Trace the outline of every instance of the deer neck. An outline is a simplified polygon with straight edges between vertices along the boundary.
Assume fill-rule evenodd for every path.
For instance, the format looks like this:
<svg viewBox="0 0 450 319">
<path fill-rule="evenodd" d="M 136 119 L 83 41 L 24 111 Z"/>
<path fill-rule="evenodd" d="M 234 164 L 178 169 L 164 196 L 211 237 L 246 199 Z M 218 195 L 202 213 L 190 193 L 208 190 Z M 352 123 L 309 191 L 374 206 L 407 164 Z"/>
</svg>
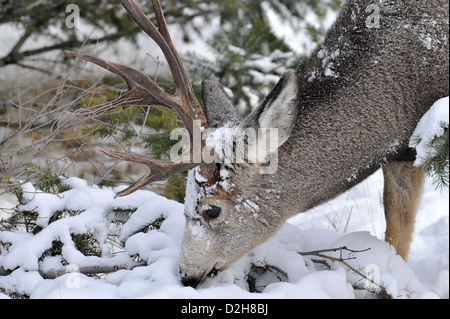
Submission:
<svg viewBox="0 0 450 319">
<path fill-rule="evenodd" d="M 322 43 L 299 67 L 297 73 L 299 89 L 298 105 L 299 115 L 290 138 L 280 147 L 278 155 L 278 169 L 273 175 L 259 175 L 254 185 L 265 185 L 261 191 L 254 190 L 269 209 L 286 219 L 316 206 L 344 192 L 373 173 L 385 163 L 396 159 L 411 160 L 415 155 L 408 149 L 408 142 L 418 121 L 436 98 L 448 91 L 448 84 L 435 84 L 436 92 L 429 88 L 425 95 L 421 86 L 421 68 L 417 53 L 412 47 L 400 46 L 401 38 L 411 37 L 406 31 L 401 32 L 395 28 L 391 32 L 381 32 L 366 27 L 365 20 L 346 22 L 352 15 L 343 13 Z M 347 25 L 355 26 L 348 31 Z M 352 10 L 348 7 L 342 10 Z"/>
</svg>

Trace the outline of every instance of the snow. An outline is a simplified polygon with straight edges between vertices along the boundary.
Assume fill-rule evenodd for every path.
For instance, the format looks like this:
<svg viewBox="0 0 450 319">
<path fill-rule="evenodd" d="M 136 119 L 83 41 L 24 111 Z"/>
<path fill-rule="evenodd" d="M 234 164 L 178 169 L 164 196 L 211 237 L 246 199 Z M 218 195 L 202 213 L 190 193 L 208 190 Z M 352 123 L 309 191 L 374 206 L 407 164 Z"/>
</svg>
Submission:
<svg viewBox="0 0 450 319">
<path fill-rule="evenodd" d="M 409 146 L 416 149 L 417 155 L 414 165 L 418 167 L 422 166 L 427 158 L 432 157 L 436 155 L 436 150 L 429 146 L 435 138 L 444 135 L 444 127 L 449 127 L 449 97 L 445 97 L 434 103 L 429 110 L 420 121 L 413 134 Z"/>
<path fill-rule="evenodd" d="M 198 215 L 198 213 L 196 209 L 197 204 L 200 194 L 200 188 L 196 182 L 194 176 L 197 175 L 202 175 L 199 173 L 195 173 L 198 172 L 198 167 L 195 168 L 189 171 L 187 179 L 186 196 L 185 203 L 186 211 L 185 209 L 186 216 L 188 216 L 195 219 Z M 203 181 L 203 176 L 202 179 Z"/>
<path fill-rule="evenodd" d="M 382 191 L 382 174 L 378 172 L 363 183 L 332 201 L 303 214 L 298 215 L 285 224 L 277 235 L 241 259 L 231 268 L 208 280 L 198 289 L 182 286 L 178 276 L 179 253 L 185 225 L 184 206 L 149 191 L 139 191 L 123 198 L 115 198 L 113 193 L 123 188 L 99 188 L 77 178 L 71 178 L 67 181 L 73 188 L 57 196 L 38 191 L 30 184 L 24 184 L 30 202 L 20 208 L 32 209 L 43 217 L 39 224 L 49 225 L 37 234 L 0 232 L 0 240 L 12 243 L 8 250 L 1 248 L 0 268 L 17 269 L 7 276 L 0 276 L 0 291 L 24 293 L 32 298 L 372 298 L 373 294 L 353 288 L 353 284 L 371 286 L 369 282 L 337 262 L 330 262 L 331 269 L 313 263 L 310 256 L 301 256 L 298 252 L 335 248 L 344 246 L 354 250 L 369 250 L 353 254 L 355 259 L 346 261 L 354 268 L 360 270 L 384 286 L 393 298 L 449 298 L 449 190 L 438 191 L 428 179 L 419 209 L 409 261 L 405 263 L 383 239 L 384 222 L 380 198 Z M 112 209 L 136 209 L 117 234 L 125 244 L 125 251 L 116 251 L 107 244 L 106 236 L 118 230 L 109 228 Z M 84 256 L 74 246 L 69 233 L 93 233 L 101 245 L 102 257 Z M 111 266 L 136 265 L 137 255 L 146 265 L 120 270 L 97 278 L 78 273 L 76 269 L 96 265 Z M 62 266 L 60 257 L 48 257 L 40 264 L 39 258 L 56 238 L 64 243 L 62 254 L 69 266 Z M 79 214 L 48 223 L 51 210 L 81 210 Z M 68 268 L 68 272 L 55 279 L 44 279 L 37 271 Z M 144 233 L 137 232 L 160 217 L 164 217 L 161 227 Z M 248 275 L 255 275 L 257 292 L 249 292 Z M 256 276 L 252 264 L 261 267 Z M 264 272 L 263 267 L 275 267 Z M 281 269 L 287 277 L 276 272 Z M 327 255 L 337 256 L 336 252 Z M 8 297 L 0 293 L 1 298 Z"/>
<path fill-rule="evenodd" d="M 334 65 L 333 60 L 337 58 L 340 54 L 340 50 L 338 49 L 331 53 L 329 52 L 327 48 L 324 47 L 317 53 L 317 57 L 322 60 L 322 67 L 324 71 L 324 75 L 330 77 L 338 77 L 338 75 L 333 71 Z M 308 80 L 310 83 L 314 78 L 310 77 Z"/>
<path fill-rule="evenodd" d="M 0 245 L 0 268 L 13 270 L 9 275 L 0 275 L 0 299 L 9 297 L 1 292 L 25 294 L 33 298 L 234 298 L 373 298 L 369 292 L 355 289 L 352 285 L 356 283 L 370 287 L 371 283 L 346 268 L 340 262 L 330 263 L 331 270 L 316 264 L 307 256 L 302 256 L 298 252 L 328 249 L 345 246 L 354 250 L 369 250 L 354 254 L 348 263 L 382 285 L 393 298 L 449 298 L 449 189 L 438 190 L 428 178 L 418 211 L 408 263 L 402 260 L 388 244 L 383 241 L 385 224 L 381 202 L 382 186 L 382 175 L 379 171 L 348 192 L 323 205 L 289 220 L 274 237 L 235 263 L 233 267 L 208 280 L 197 289 L 181 286 L 178 274 L 180 248 L 185 227 L 184 206 L 149 191 L 138 191 L 125 197 L 116 198 L 114 194 L 124 188 L 101 188 L 89 185 L 83 179 L 71 178 L 65 181 L 73 189 L 57 195 L 41 192 L 29 183 L 22 186 L 27 204 L 18 207 L 38 214 L 37 224 L 45 228 L 37 234 L 0 231 L 0 241 L 12 244 L 7 248 Z M 436 102 L 414 132 L 422 139 L 416 147 L 419 161 L 426 150 L 425 143 L 442 131 L 436 119 L 448 122 L 449 97 Z M 294 44 L 293 51 L 302 52 L 315 48 L 312 41 L 283 21 L 271 10 L 268 17 L 277 27 L 274 32 L 284 35 L 288 43 Z M 101 249 L 102 257 L 84 256 L 76 248 L 70 235 L 87 233 L 93 234 Z M 126 266 L 121 269 L 97 278 L 78 273 L 77 268 L 100 266 Z M 191 174 L 186 213 L 193 218 L 199 213 L 192 209 L 198 197 L 197 187 Z M 0 197 L 0 219 L 9 217 L 17 203 L 9 194 Z M 320 52 L 325 76 L 337 76 L 333 71 L 333 60 L 340 52 Z M 119 209 L 135 211 L 119 229 L 112 227 L 113 211 Z M 62 257 L 47 257 L 42 261 L 38 260 L 56 239 L 63 243 Z M 44 279 L 38 270 L 47 271 L 52 269 L 67 271 L 55 279 Z M 142 35 L 138 35 L 142 47 L 153 48 L 140 53 L 143 59 L 149 59 L 147 53 L 156 47 Z M 261 267 L 276 267 L 286 274 L 286 279 L 273 268 L 257 275 L 252 273 L 252 264 Z M 106 239 L 113 234 L 125 243 L 125 250 L 120 250 Z M 140 231 L 161 217 L 165 218 L 160 227 L 144 233 Z M 254 274 L 259 293 L 249 291 L 248 274 Z M 78 212 L 50 223 L 55 211 Z M 9 43 L 18 36 L 15 28 L 12 32 L 4 32 L 2 42 Z M 253 62 L 257 67 L 273 66 L 262 58 Z M 192 231 L 201 239 L 203 230 L 199 225 Z M 423 36 L 423 43 L 429 49 L 433 39 Z M 261 83 L 267 79 L 256 72 L 252 75 Z M 260 209 L 255 202 L 246 203 L 255 209 Z M 144 262 L 145 266 L 137 265 L 136 256 Z M 320 75 L 311 73 L 310 82 Z M 196 43 L 186 50 L 202 47 Z M 330 14 L 329 22 L 334 22 L 334 15 Z M 123 59 L 129 59 L 129 54 L 122 54 Z M 196 174 L 195 179 L 202 179 L 201 174 Z M 338 252 L 328 254 L 336 257 Z"/>
</svg>

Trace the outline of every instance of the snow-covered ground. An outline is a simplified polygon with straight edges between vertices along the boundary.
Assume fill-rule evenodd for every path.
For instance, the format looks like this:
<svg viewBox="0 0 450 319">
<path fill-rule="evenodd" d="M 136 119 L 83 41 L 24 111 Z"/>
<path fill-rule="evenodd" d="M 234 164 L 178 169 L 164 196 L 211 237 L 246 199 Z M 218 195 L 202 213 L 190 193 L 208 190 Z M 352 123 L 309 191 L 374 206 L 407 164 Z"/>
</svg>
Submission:
<svg viewBox="0 0 450 319">
<path fill-rule="evenodd" d="M 209 278 L 197 289 L 182 286 L 178 273 L 179 253 L 185 225 L 183 205 L 148 191 L 141 190 L 124 197 L 116 198 L 115 193 L 124 187 L 99 189 L 78 178 L 70 178 L 65 181 L 72 189 L 58 195 L 41 192 L 30 183 L 21 186 L 26 204 L 17 207 L 21 210 L 37 214 L 36 224 L 43 228 L 39 233 L 0 231 L 0 242 L 9 244 L 0 248 L 0 291 L 25 295 L 35 298 L 295 298 L 370 298 L 383 287 L 385 293 L 394 298 L 449 298 L 449 189 L 437 189 L 430 179 L 426 180 L 423 196 L 417 213 L 415 229 L 408 263 L 398 256 L 390 245 L 383 241 L 385 226 L 382 203 L 383 176 L 379 170 L 360 184 L 333 200 L 289 220 L 275 236 L 238 261 L 234 266 L 213 278 Z M 415 133 L 427 137 L 427 131 L 439 127 L 436 123 L 448 123 L 448 97 L 437 102 L 423 118 Z M 98 244 L 102 257 L 85 256 L 77 249 L 71 234 L 91 234 Z M 315 261 L 319 257 L 304 252 L 334 249 L 344 247 L 356 252 L 340 251 L 326 252 L 326 256 L 343 257 L 347 265 L 337 261 L 324 265 Z M 16 205 L 11 195 L 4 195 L 0 200 L 0 219 L 7 219 Z M 82 271 L 91 268 L 117 267 L 121 269 L 103 276 L 88 277 Z M 57 239 L 62 244 L 61 255 L 42 257 Z M 133 212 L 120 228 L 114 221 L 119 210 Z M 160 227 L 145 232 L 141 230 L 164 217 Z M 41 273 L 60 273 L 56 279 L 44 279 Z M 125 244 L 125 250 L 111 240 L 112 236 Z M 133 268 L 138 257 L 140 266 Z M 0 292 L 2 298 L 8 297 Z M 422 123 L 428 123 L 424 129 Z"/>
<path fill-rule="evenodd" d="M 45 229 L 35 235 L 27 233 L 0 232 L 0 241 L 12 243 L 8 250 L 0 246 L 0 269 L 16 269 L 11 274 L 0 276 L 0 299 L 9 297 L 1 292 L 23 294 L 35 298 L 371 298 L 375 296 L 368 291 L 355 289 L 354 284 L 372 291 L 376 286 L 340 263 L 331 264 L 331 269 L 312 262 L 313 256 L 303 256 L 297 253 L 341 247 L 362 251 L 352 255 L 349 264 L 381 286 L 394 298 L 449 298 L 449 189 L 437 190 L 428 178 L 419 208 L 408 263 L 404 262 L 383 239 L 385 226 L 382 203 L 383 176 L 379 170 L 364 182 L 339 197 L 308 212 L 297 216 L 284 225 L 277 235 L 237 262 L 232 268 L 221 273 L 197 289 L 181 286 L 178 274 L 179 251 L 185 225 L 182 205 L 147 191 L 140 191 L 122 198 L 114 198 L 115 192 L 122 189 L 100 188 L 77 178 L 69 178 L 66 182 L 73 188 L 63 194 L 55 195 L 39 192 L 30 184 L 24 185 L 24 194 L 29 202 L 20 209 L 39 213 L 37 223 Z M 81 234 L 86 232 L 94 234 L 104 257 L 84 256 L 75 247 L 70 233 Z M 136 255 L 148 265 L 126 270 L 122 269 L 99 278 L 86 276 L 76 271 L 87 267 L 130 266 L 136 263 Z M 137 209 L 121 228 L 115 229 L 110 221 L 114 209 Z M 63 243 L 62 255 L 69 265 L 61 266 L 62 257 L 46 257 L 41 264 L 38 260 L 56 239 Z M 15 206 L 14 198 L 8 195 L 0 198 L 0 220 L 9 216 L 10 208 Z M 117 246 L 106 240 L 111 233 L 116 233 L 125 244 L 125 251 L 116 251 Z M 144 233 L 136 231 L 162 217 L 166 217 L 160 228 Z M 51 216 L 57 211 L 79 212 L 48 224 Z M 43 279 L 38 270 L 51 273 L 53 269 L 66 273 L 55 279 Z M 249 292 L 249 276 L 256 280 L 252 284 L 259 292 Z M 336 257 L 338 253 L 326 253 Z"/>
<path fill-rule="evenodd" d="M 409 260 L 406 264 L 383 239 L 384 221 L 381 199 L 382 185 L 382 174 L 378 172 L 363 183 L 332 201 L 290 220 L 275 237 L 255 249 L 252 253 L 238 261 L 231 269 L 223 272 L 197 289 L 181 286 L 178 275 L 179 250 L 184 230 L 183 205 L 166 199 L 148 191 L 139 191 L 124 198 L 115 198 L 113 189 L 100 189 L 76 178 L 67 179 L 72 189 L 58 196 L 44 193 L 37 193 L 29 183 L 25 190 L 30 202 L 24 208 L 39 212 L 39 223 L 44 226 L 48 223 L 51 212 L 65 210 L 84 211 L 80 214 L 55 221 L 37 235 L 0 232 L 0 240 L 14 243 L 7 253 L 0 254 L 0 265 L 10 269 L 19 268 L 7 276 L 0 277 L 0 288 L 8 292 L 13 291 L 36 298 L 357 298 L 374 297 L 370 292 L 352 289 L 352 282 L 370 288 L 372 284 L 339 263 L 333 265 L 331 270 L 313 264 L 310 257 L 302 256 L 297 253 L 345 246 L 354 250 L 370 250 L 354 254 L 356 258 L 348 261 L 355 269 L 360 270 L 382 285 L 395 298 L 449 298 L 449 192 L 436 190 L 428 179 L 419 209 Z M 78 252 L 71 241 L 70 233 L 92 232 L 101 243 L 106 237 L 106 220 L 112 208 L 138 208 L 122 229 L 120 236 L 122 240 L 126 240 L 126 252 L 114 253 L 108 244 L 101 245 L 104 257 L 86 257 Z M 43 279 L 38 272 L 38 259 L 55 238 L 64 242 L 63 256 L 70 263 L 66 273 L 56 279 Z M 79 268 L 95 265 L 124 265 L 133 263 L 132 256 L 138 254 L 148 265 L 129 270 L 120 270 L 100 278 L 88 277 L 75 271 Z M 250 293 L 247 279 L 252 263 L 258 266 L 269 265 L 277 267 L 287 274 L 285 278 L 273 268 L 263 274 L 255 275 L 261 293 Z M 166 217 L 159 230 L 133 234 L 133 231 L 160 217 Z M 59 257 L 46 257 L 40 269 L 61 269 Z M 5 199 L 1 205 L 8 205 Z"/>
</svg>

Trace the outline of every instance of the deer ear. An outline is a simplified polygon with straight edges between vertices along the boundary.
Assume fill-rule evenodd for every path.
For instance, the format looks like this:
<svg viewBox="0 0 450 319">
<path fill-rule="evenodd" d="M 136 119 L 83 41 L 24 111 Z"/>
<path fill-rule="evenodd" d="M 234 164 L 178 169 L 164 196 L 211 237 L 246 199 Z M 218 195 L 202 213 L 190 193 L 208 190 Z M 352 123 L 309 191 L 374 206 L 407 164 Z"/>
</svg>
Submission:
<svg viewBox="0 0 450 319">
<path fill-rule="evenodd" d="M 284 144 L 289 137 L 296 122 L 299 110 L 298 109 L 298 87 L 296 75 L 292 72 L 286 72 L 281 78 L 278 83 L 268 96 L 264 100 L 243 122 L 241 125 L 244 127 L 262 128 L 271 129 L 277 129 L 278 133 L 278 147 Z"/>
<path fill-rule="evenodd" d="M 219 83 L 214 81 L 206 80 L 202 82 L 202 96 L 205 107 L 205 113 L 208 127 L 215 128 L 221 127 L 227 124 L 234 126 L 238 124 L 241 120 L 234 106 L 228 97 L 223 86 Z"/>
</svg>

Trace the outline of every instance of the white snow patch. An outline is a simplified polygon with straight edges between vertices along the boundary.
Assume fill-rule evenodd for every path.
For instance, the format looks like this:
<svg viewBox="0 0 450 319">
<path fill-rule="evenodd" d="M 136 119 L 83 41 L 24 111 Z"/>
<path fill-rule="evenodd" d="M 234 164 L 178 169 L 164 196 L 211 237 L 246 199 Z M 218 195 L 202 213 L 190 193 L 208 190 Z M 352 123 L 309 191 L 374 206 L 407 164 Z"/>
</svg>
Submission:
<svg viewBox="0 0 450 319">
<path fill-rule="evenodd" d="M 228 270 L 208 280 L 208 285 L 196 290 L 182 286 L 178 276 L 179 253 L 185 226 L 183 205 L 166 199 L 148 191 L 140 191 L 125 197 L 115 198 L 111 189 L 86 185 L 82 180 L 72 179 L 71 183 L 75 188 L 56 197 L 41 192 L 29 193 L 31 201 L 27 204 L 48 216 L 52 209 L 72 207 L 85 210 L 78 215 L 54 221 L 37 234 L 0 231 L 0 241 L 11 243 L 9 249 L 0 249 L 0 268 L 15 269 L 10 275 L 0 277 L 0 286 L 6 293 L 15 292 L 26 294 L 34 298 L 373 298 L 371 294 L 353 289 L 352 284 L 368 284 L 339 263 L 332 264 L 332 270 L 323 270 L 306 256 L 301 256 L 298 252 L 333 248 L 344 246 L 354 250 L 370 250 L 354 254 L 355 259 L 348 261 L 352 266 L 377 279 L 394 298 L 449 298 L 449 199 L 448 190 L 436 191 L 431 181 L 427 179 L 424 195 L 419 207 L 409 262 L 405 263 L 384 240 L 384 219 L 380 199 L 382 191 L 382 175 L 380 171 L 366 181 L 332 201 L 292 219 L 272 238 L 241 259 Z M 120 270 L 99 278 L 90 277 L 76 273 L 68 273 L 55 280 L 43 279 L 37 269 L 63 268 L 61 257 L 46 257 L 42 263 L 37 262 L 39 258 L 56 238 L 64 243 L 63 257 L 66 261 L 78 267 L 100 265 L 133 265 L 133 256 L 138 255 L 147 265 L 128 270 Z M 118 233 L 125 242 L 125 251 L 115 253 L 106 245 L 105 218 L 111 208 L 134 208 L 136 210 Z M 101 245 L 103 257 L 83 256 L 73 247 L 69 233 L 92 232 Z M 287 279 L 277 273 L 274 268 L 257 276 L 256 280 L 261 293 L 251 293 L 246 279 L 252 264 L 262 267 L 275 266 L 287 273 Z M 160 228 L 144 233 L 133 232 L 160 216 L 166 217 Z M 205 240 L 205 227 L 197 224 L 190 228 L 193 235 L 200 240 Z M 25 186 L 29 192 L 33 189 L 30 184 Z M 241 202 L 251 206 L 244 198 Z"/>
<path fill-rule="evenodd" d="M 443 126 L 448 128 L 449 124 L 449 97 L 445 97 L 434 103 L 426 114 L 422 117 L 415 130 L 410 141 L 409 146 L 416 149 L 417 155 L 414 165 L 419 167 L 424 164 L 424 160 L 429 156 L 435 156 L 437 151 L 430 146 L 435 137 L 441 136 L 444 134 L 444 130 Z"/>
</svg>

